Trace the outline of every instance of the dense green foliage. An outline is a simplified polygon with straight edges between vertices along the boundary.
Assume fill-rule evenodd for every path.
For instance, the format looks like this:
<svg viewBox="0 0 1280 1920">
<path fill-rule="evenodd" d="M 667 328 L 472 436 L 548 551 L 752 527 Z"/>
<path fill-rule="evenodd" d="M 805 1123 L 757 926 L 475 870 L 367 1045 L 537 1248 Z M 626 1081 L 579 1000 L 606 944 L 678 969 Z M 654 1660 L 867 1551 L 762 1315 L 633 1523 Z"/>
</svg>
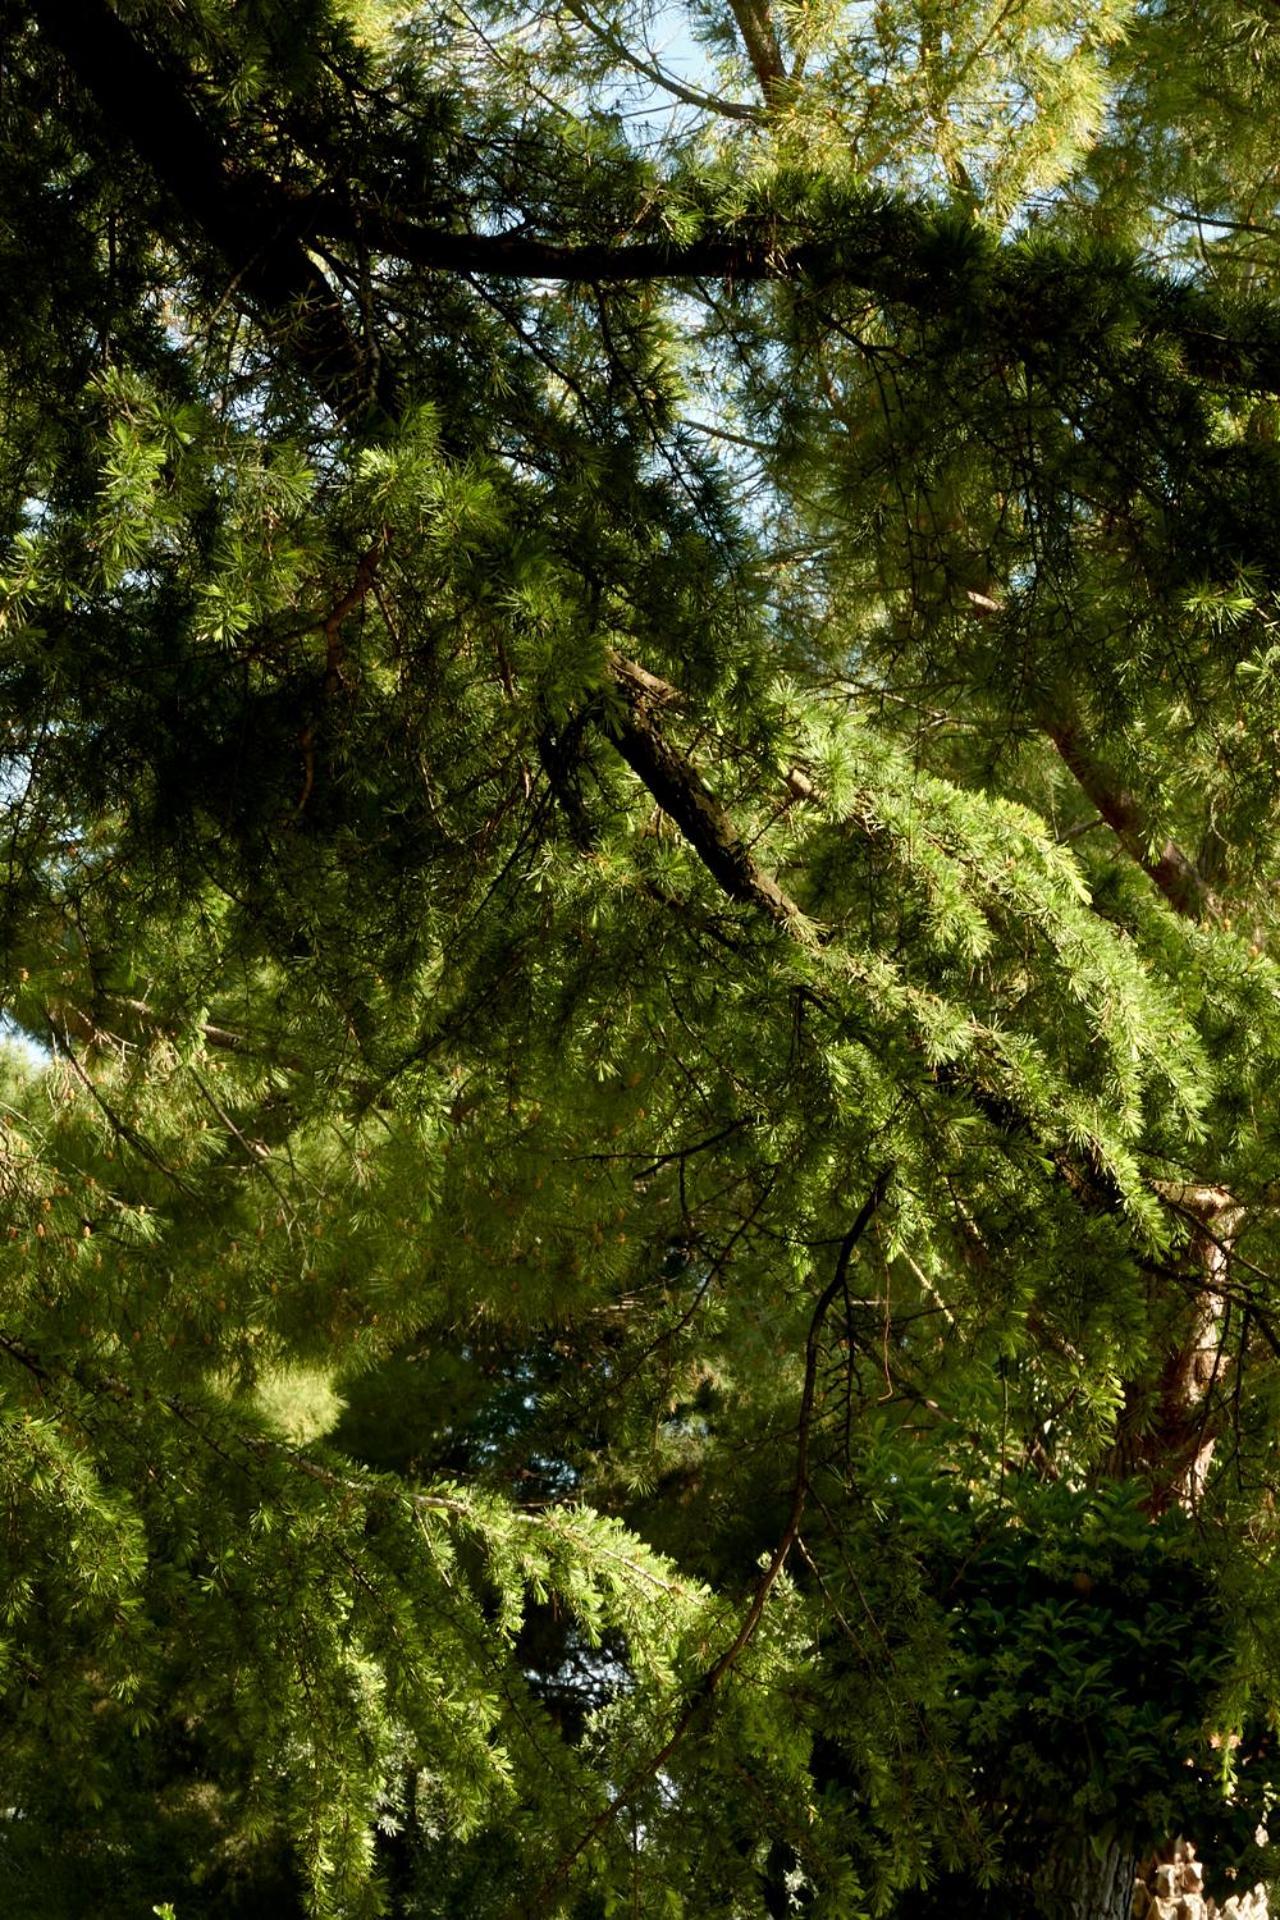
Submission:
<svg viewBox="0 0 1280 1920">
<path fill-rule="evenodd" d="M 1266 0 L 845 0 L 402 5 L 315 0 L 0 0 L 0 994 L 6 1015 L 0 1130 L 0 1892 L 30 1920 L 146 1914 L 721 1916 L 1048 1912 L 1042 1862 L 1095 1840 L 1137 1852 L 1183 1831 L 1253 1878 L 1280 1775 L 1280 1584 L 1274 1511 L 1280 1380 L 1280 550 L 1280 188 L 1273 143 L 1280 19 Z"/>
</svg>

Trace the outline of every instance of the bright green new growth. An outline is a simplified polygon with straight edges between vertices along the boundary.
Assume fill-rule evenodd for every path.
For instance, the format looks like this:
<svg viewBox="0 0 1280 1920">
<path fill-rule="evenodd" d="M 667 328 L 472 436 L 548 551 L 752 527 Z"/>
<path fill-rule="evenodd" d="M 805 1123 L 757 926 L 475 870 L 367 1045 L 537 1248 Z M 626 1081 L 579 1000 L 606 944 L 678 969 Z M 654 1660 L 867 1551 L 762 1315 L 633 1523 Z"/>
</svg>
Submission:
<svg viewBox="0 0 1280 1920">
<path fill-rule="evenodd" d="M 0 1106 L 0 1890 L 23 1915 L 298 1915 L 1083 1916 L 1063 1863 L 1139 1855 L 1184 1833 L 1247 1886 L 1269 1866 L 1280 1601 L 1272 1559 L 1280 1344 L 1277 519 L 1273 19 L 1258 7 L 879 4 L 470 8 L 43 0 L 4 7 L 0 287 L 0 967 L 7 1024 Z"/>
</svg>

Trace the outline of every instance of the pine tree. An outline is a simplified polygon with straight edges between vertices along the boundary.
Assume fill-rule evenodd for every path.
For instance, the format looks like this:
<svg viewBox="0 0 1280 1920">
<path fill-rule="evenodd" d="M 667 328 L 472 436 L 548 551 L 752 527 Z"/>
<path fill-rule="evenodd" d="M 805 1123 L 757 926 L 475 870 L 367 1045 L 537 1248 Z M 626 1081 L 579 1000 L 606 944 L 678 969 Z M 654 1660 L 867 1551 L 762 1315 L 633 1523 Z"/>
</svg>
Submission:
<svg viewBox="0 0 1280 1920">
<path fill-rule="evenodd" d="M 32 1920 L 120 1914 L 883 1916 L 1126 1914 L 1135 1862 L 1183 1832 L 1247 1884 L 1268 1871 L 1280 1699 L 1274 1497 L 1280 1367 L 1277 467 L 1271 9 L 1037 0 L 690 8 L 681 18 L 623 0 L 422 8 L 322 0 L 4 0 L 0 197 L 0 709 L 3 725 L 0 1473 L 4 1492 L 0 1888 Z"/>
</svg>

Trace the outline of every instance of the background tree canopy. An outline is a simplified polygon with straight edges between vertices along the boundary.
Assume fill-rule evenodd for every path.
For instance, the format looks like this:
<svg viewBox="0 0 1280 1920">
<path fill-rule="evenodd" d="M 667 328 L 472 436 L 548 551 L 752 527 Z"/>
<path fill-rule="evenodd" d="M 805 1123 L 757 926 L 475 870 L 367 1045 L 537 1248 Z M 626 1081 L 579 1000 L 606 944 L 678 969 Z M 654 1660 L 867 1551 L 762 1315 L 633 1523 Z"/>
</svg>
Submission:
<svg viewBox="0 0 1280 1920">
<path fill-rule="evenodd" d="M 0 994 L 0 1479 L 0 1889 L 31 1920 L 97 1914 L 712 1917 L 1126 1914 L 1133 1861 L 1183 1831 L 1248 1881 L 1267 1871 L 1280 1681 L 1276 1489 L 1280 1427 L 1280 159 L 1280 15 L 1268 0 L 688 1 L 0 0 Z"/>
</svg>

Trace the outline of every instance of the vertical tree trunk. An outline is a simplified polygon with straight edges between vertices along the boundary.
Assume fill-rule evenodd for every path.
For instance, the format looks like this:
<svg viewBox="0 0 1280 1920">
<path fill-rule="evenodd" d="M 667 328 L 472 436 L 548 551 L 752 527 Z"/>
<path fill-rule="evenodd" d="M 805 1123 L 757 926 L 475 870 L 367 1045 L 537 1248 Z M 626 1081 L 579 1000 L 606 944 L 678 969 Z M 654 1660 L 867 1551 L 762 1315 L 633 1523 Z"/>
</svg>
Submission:
<svg viewBox="0 0 1280 1920">
<path fill-rule="evenodd" d="M 1006 1870 L 995 1888 L 984 1889 L 962 1874 L 943 1874 L 927 1888 L 904 1893 L 893 1912 L 903 1920 L 954 1920 L 954 1916 L 988 1916 L 990 1920 L 1131 1920 L 1140 1861 L 1132 1849 L 1114 1842 L 1098 1854 L 1079 1831 L 1055 1833 L 1045 1824 L 1031 1863 L 1018 1867 L 1006 1859 Z M 783 1912 L 782 1900 L 768 1912 Z"/>
<path fill-rule="evenodd" d="M 1111 1464 L 1116 1474 L 1141 1474 L 1149 1483 L 1146 1508 L 1155 1519 L 1178 1505 L 1194 1513 L 1209 1475 L 1225 1403 L 1220 1389 L 1233 1364 L 1226 1350 L 1228 1290 L 1235 1241 L 1244 1220 L 1244 1210 L 1227 1190 L 1211 1187 L 1158 1183 L 1157 1189 L 1170 1209 L 1193 1227 L 1183 1259 L 1188 1287 L 1186 1298 L 1172 1301 L 1166 1333 L 1168 1344 L 1159 1376 L 1129 1383 Z"/>
<path fill-rule="evenodd" d="M 1035 1910 L 1042 1920 L 1129 1920 L 1138 1862 L 1131 1850 L 1114 1842 L 1099 1854 L 1086 1841 L 1075 1839 L 1047 1851 L 1034 1878 Z"/>
</svg>

